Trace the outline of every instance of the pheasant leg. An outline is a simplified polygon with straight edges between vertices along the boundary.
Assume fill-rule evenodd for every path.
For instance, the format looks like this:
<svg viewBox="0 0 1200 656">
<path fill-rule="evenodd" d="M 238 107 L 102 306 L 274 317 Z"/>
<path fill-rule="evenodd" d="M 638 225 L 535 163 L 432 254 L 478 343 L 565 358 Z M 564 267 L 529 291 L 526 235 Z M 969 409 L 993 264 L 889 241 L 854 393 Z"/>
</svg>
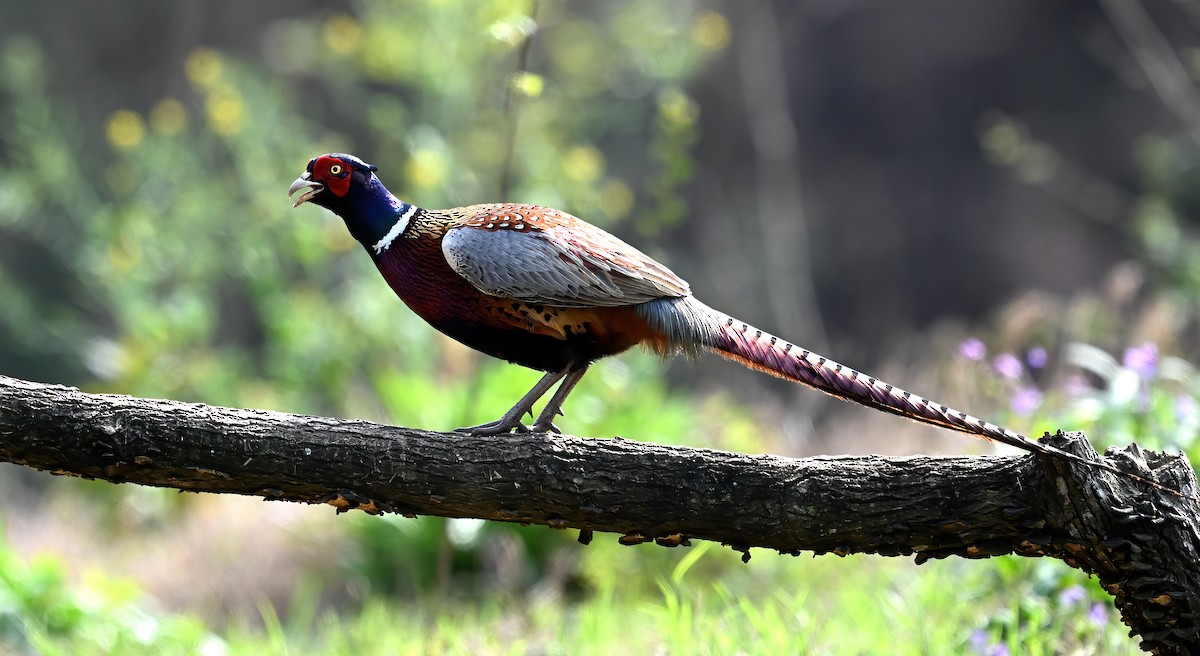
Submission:
<svg viewBox="0 0 1200 656">
<path fill-rule="evenodd" d="M 521 422 L 521 418 L 527 413 L 532 414 L 532 405 L 538 400 L 555 384 L 564 377 L 568 375 L 569 368 L 558 372 L 548 372 L 508 411 L 499 420 L 475 426 L 460 428 L 454 432 L 462 432 L 477 436 L 505 434 L 515 430 L 519 432 L 528 432 L 529 428 Z"/>
<path fill-rule="evenodd" d="M 555 417 L 563 414 L 560 408 L 574 387 L 583 376 L 587 369 L 586 367 L 580 370 L 569 373 L 558 389 L 536 419 L 530 429 L 534 432 L 546 432 L 561 433 L 560 429 L 554 425 L 553 421 Z"/>
</svg>

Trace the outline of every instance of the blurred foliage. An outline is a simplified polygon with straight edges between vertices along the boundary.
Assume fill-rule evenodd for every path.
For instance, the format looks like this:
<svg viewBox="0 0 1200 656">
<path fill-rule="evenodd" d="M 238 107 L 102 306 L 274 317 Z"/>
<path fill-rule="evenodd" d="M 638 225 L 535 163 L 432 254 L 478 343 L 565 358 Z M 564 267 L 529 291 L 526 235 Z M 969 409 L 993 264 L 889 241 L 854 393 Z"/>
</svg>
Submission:
<svg viewBox="0 0 1200 656">
<path fill-rule="evenodd" d="M 1065 342 L 1060 357 L 1054 360 L 1042 345 L 1034 346 L 1021 355 L 1003 351 L 990 359 L 985 345 L 974 337 L 961 344 L 958 356 L 967 364 L 968 376 L 990 396 L 1008 397 L 1010 413 L 1031 423 L 1033 436 L 1065 428 L 1085 431 L 1102 446 L 1136 443 L 1148 449 L 1186 452 L 1194 462 L 1200 454 L 1196 440 L 1200 424 L 1200 379 L 1194 366 L 1179 357 L 1162 357 L 1156 344 L 1148 342 L 1126 348 L 1119 359 L 1098 347 L 1081 342 Z M 1015 425 L 1017 420 L 1009 419 L 1002 423 Z"/>
<path fill-rule="evenodd" d="M 960 358 L 990 366 L 972 369 L 973 381 L 989 395 L 1007 396 L 1013 415 L 1033 417 L 1034 434 L 1066 428 L 1085 431 L 1102 446 L 1135 442 L 1147 448 L 1184 451 L 1193 463 L 1200 462 L 1200 377 L 1194 364 L 1200 356 L 1200 224 L 1200 199 L 1194 179 L 1200 167 L 1200 145 L 1182 133 L 1143 136 L 1134 154 L 1143 178 L 1142 193 L 1135 197 L 1096 175 L 1035 135 L 1016 117 L 995 113 L 984 118 L 980 141 L 986 155 L 1022 181 L 1073 204 L 1086 217 L 1121 231 L 1141 257 L 1118 268 L 1097 289 L 1084 292 L 1065 303 L 1033 293 L 1017 300 L 999 315 L 1000 334 L 993 340 L 1002 351 L 990 359 L 982 341 L 972 338 L 959 347 Z M 1132 219 L 1120 216 L 1127 209 Z"/>
<path fill-rule="evenodd" d="M 690 179 L 698 109 L 682 86 L 730 37 L 725 17 L 685 1 L 570 6 L 546 2 L 532 18 L 528 2 L 496 0 L 464 6 L 435 2 L 363 2 L 356 15 L 325 12 L 279 22 L 265 39 L 263 60 L 245 60 L 204 46 L 188 53 L 181 71 L 188 93 L 112 112 L 102 125 L 107 153 L 81 152 L 80 108 L 50 96 L 45 83 L 52 70 L 34 36 L 11 39 L 0 51 L 5 160 L 0 165 L 0 330 L 0 371 L 113 392 L 231 405 L 369 418 L 442 430 L 495 417 L 538 374 L 481 358 L 431 330 L 393 296 L 335 216 L 308 206 L 292 211 L 285 188 L 311 156 L 330 150 L 353 152 L 380 166 L 380 174 L 398 194 L 430 208 L 494 200 L 502 170 L 511 163 L 515 183 L 509 198 L 560 206 L 620 232 L 638 204 L 638 230 L 652 231 L 684 216 L 675 188 Z M 762 451 L 762 442 L 746 417 L 719 400 L 700 405 L 668 393 L 645 353 L 596 366 L 570 400 L 570 431 L 607 436 L 636 425 L 640 437 Z M 445 583 L 450 571 L 479 572 L 479 546 L 492 534 L 513 534 L 513 526 L 489 526 L 453 543 L 442 519 L 353 523 L 361 547 L 349 564 L 383 591 L 414 594 Z M 127 495 L 162 495 L 168 513 L 187 501 L 169 493 L 108 487 L 85 496 L 117 531 Z M 535 563 L 523 585 L 536 581 L 555 534 L 518 532 L 522 562 Z M 528 39 L 539 73 L 517 70 L 517 52 Z"/>
<path fill-rule="evenodd" d="M 1195 182 L 1200 166 L 1200 145 L 1183 132 L 1167 135 L 1145 134 L 1130 155 L 1136 162 L 1140 176 L 1139 195 L 1135 195 L 1100 177 L 1050 144 L 1041 140 L 1018 118 L 994 111 L 983 118 L 980 139 L 985 155 L 994 163 L 1010 170 L 1017 179 L 1061 198 L 1077 208 L 1082 216 L 1106 224 L 1119 231 L 1140 252 L 1138 262 L 1146 271 L 1151 289 L 1160 294 L 1186 317 L 1195 317 L 1200 309 L 1200 192 Z"/>
<path fill-rule="evenodd" d="M 49 556 L 25 562 L 6 545 L 0 545 L 0 643 L 8 653 L 69 654 L 132 654 L 136 653 L 217 655 L 226 653 L 224 640 L 209 632 L 199 620 L 149 612 L 137 588 L 129 582 L 110 578 L 99 573 L 90 574 L 82 585 L 69 582 L 64 563 Z"/>
<path fill-rule="evenodd" d="M 111 156 L 79 153 L 74 109 L 45 94 L 46 63 L 32 36 L 11 40 L 2 52 L 6 160 L 0 178 L 0 229 L 13 253 L 0 268 L 0 299 L 10 310 L 0 318 L 5 371 L 120 391 L 220 403 L 394 419 L 403 423 L 445 428 L 495 414 L 489 402 L 524 384 L 512 367 L 479 394 L 490 401 L 468 412 L 454 402 L 477 362 L 456 346 L 435 336 L 390 295 L 335 217 L 307 208 L 291 212 L 283 187 L 315 153 L 350 150 L 379 165 L 383 177 L 403 196 L 429 207 L 493 200 L 500 171 L 511 156 L 516 173 L 512 198 L 560 206 L 610 226 L 629 215 L 639 194 L 659 202 L 639 214 L 639 226 L 678 220 L 682 213 L 672 189 L 687 179 L 698 111 L 680 85 L 729 37 L 723 17 L 685 3 L 652 2 L 605 7 L 545 5 L 540 23 L 526 15 L 526 2 L 492 1 L 463 8 L 442 3 L 364 3 L 360 15 L 324 14 L 286 21 L 266 41 L 265 67 L 201 47 L 187 57 L 183 72 L 192 92 L 112 113 L 103 126 Z M 514 70 L 514 51 L 528 38 L 544 75 Z M 45 266 L 62 270 L 43 282 L 66 288 L 31 295 Z M 505 133 L 517 129 L 518 144 L 509 154 Z M 24 267 L 23 256 L 46 259 L 44 267 Z"/>
<path fill-rule="evenodd" d="M 960 559 L 927 563 L 918 577 L 904 560 L 862 556 L 796 559 L 757 554 L 750 567 L 740 564 L 740 555 L 705 542 L 686 550 L 622 546 L 606 539 L 581 551 L 580 571 L 595 584 L 591 595 L 569 602 L 547 588 L 520 605 L 495 594 L 468 602 L 397 601 L 374 596 L 354 617 L 318 609 L 315 596 L 298 590 L 288 617 L 282 619 L 269 604 L 260 606 L 261 628 L 245 617 L 214 636 L 195 619 L 149 612 L 130 584 L 94 575 L 82 585 L 68 585 L 62 565 L 43 558 L 25 564 L 9 552 L 0 552 L 0 644 L 18 653 L 195 654 L 204 655 L 318 653 L 334 655 L 546 653 L 550 654 L 669 653 L 742 654 L 746 653 L 913 654 L 1136 653 L 1098 584 L 1053 562 L 1007 557 L 992 560 L 993 567 Z M 912 610 L 917 608 L 939 608 L 936 622 Z"/>
</svg>

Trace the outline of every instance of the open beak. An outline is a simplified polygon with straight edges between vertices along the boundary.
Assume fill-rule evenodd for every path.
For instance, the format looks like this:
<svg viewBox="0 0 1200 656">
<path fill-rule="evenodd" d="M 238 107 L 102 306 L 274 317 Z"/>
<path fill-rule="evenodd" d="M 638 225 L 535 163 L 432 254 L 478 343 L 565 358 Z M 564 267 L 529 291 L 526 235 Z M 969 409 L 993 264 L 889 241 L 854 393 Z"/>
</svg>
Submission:
<svg viewBox="0 0 1200 656">
<path fill-rule="evenodd" d="M 293 182 L 288 191 L 289 197 L 297 191 L 303 189 L 308 189 L 296 199 L 293 207 L 297 207 L 301 204 L 311 199 L 325 189 L 324 184 L 312 180 L 310 172 L 305 172 Z"/>
</svg>

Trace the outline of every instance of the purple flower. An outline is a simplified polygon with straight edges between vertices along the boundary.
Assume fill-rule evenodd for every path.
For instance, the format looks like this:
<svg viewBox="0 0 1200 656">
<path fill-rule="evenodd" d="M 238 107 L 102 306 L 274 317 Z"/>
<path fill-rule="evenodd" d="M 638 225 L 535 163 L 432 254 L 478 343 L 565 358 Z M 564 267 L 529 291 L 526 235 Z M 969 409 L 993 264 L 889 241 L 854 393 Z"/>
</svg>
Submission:
<svg viewBox="0 0 1200 656">
<path fill-rule="evenodd" d="M 1036 369 L 1040 369 L 1046 365 L 1048 360 L 1048 354 L 1047 349 L 1037 346 L 1030 349 L 1026 355 L 1026 361 L 1031 368 Z"/>
<path fill-rule="evenodd" d="M 986 631 L 982 629 L 974 630 L 969 638 L 969 642 L 972 652 L 981 656 L 1009 656 L 1009 649 L 1003 644 L 992 644 L 990 637 Z"/>
<path fill-rule="evenodd" d="M 987 654 L 991 645 L 989 636 L 985 630 L 981 629 L 977 629 L 971 633 L 969 641 L 973 653 L 982 655 Z"/>
<path fill-rule="evenodd" d="M 1067 378 L 1063 385 L 1064 390 L 1067 395 L 1074 398 L 1082 397 L 1095 390 L 1089 382 L 1085 375 L 1075 374 Z"/>
<path fill-rule="evenodd" d="M 1024 369 L 1023 365 L 1017 357 L 1010 353 L 1000 353 L 993 361 L 993 366 L 996 370 L 1002 376 L 1011 380 L 1016 380 L 1021 377 Z"/>
<path fill-rule="evenodd" d="M 971 634 L 971 651 L 975 654 L 982 656 L 987 654 L 991 654 L 991 637 L 988 636 L 988 632 L 984 631 L 983 628 L 976 628 Z"/>
<path fill-rule="evenodd" d="M 1078 604 L 1086 598 L 1086 592 L 1082 586 L 1077 585 L 1073 585 L 1061 591 L 1058 596 L 1058 601 L 1061 605 L 1068 606 Z"/>
<path fill-rule="evenodd" d="M 1196 400 L 1190 395 L 1181 393 L 1175 397 L 1174 404 L 1174 410 L 1177 423 L 1186 424 L 1195 421 L 1198 411 Z"/>
<path fill-rule="evenodd" d="M 1020 416 L 1028 416 L 1038 409 L 1042 404 L 1044 397 L 1042 392 L 1036 388 L 1028 387 L 1024 387 L 1014 393 L 1011 399 L 1011 405 L 1013 412 Z"/>
<path fill-rule="evenodd" d="M 1153 342 L 1146 342 L 1138 346 L 1127 348 L 1123 356 L 1123 366 L 1134 371 L 1144 379 L 1153 378 L 1157 370 L 1159 355 L 1158 347 Z"/>
<path fill-rule="evenodd" d="M 987 349 L 983 342 L 977 338 L 972 337 L 965 340 L 958 346 L 958 355 L 965 359 L 973 361 L 981 361 L 987 356 Z"/>
<path fill-rule="evenodd" d="M 1108 613 L 1103 603 L 1096 603 L 1092 605 L 1087 617 L 1090 622 L 1098 628 L 1102 628 L 1107 624 L 1108 618 Z"/>
</svg>

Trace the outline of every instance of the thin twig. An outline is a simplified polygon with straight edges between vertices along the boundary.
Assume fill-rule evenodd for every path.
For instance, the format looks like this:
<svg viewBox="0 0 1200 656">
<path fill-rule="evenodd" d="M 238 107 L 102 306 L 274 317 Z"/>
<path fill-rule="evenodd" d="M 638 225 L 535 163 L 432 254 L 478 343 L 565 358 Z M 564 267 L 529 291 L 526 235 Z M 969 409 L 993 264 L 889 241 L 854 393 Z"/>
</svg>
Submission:
<svg viewBox="0 0 1200 656">
<path fill-rule="evenodd" d="M 1136 0 L 1102 0 L 1100 4 L 1110 21 L 1145 74 L 1152 87 L 1166 108 L 1181 122 L 1192 139 L 1200 144 L 1200 93 L 1174 49 L 1141 3 Z"/>
<path fill-rule="evenodd" d="M 536 30 L 539 0 L 531 0 L 529 15 L 535 26 L 534 31 L 524 38 L 518 50 L 517 57 L 516 70 L 506 86 L 505 111 L 507 125 L 505 147 L 505 153 L 499 178 L 497 201 L 506 201 L 511 190 L 513 164 L 519 119 L 520 96 L 516 91 L 516 82 L 527 70 L 529 55 Z"/>
</svg>

